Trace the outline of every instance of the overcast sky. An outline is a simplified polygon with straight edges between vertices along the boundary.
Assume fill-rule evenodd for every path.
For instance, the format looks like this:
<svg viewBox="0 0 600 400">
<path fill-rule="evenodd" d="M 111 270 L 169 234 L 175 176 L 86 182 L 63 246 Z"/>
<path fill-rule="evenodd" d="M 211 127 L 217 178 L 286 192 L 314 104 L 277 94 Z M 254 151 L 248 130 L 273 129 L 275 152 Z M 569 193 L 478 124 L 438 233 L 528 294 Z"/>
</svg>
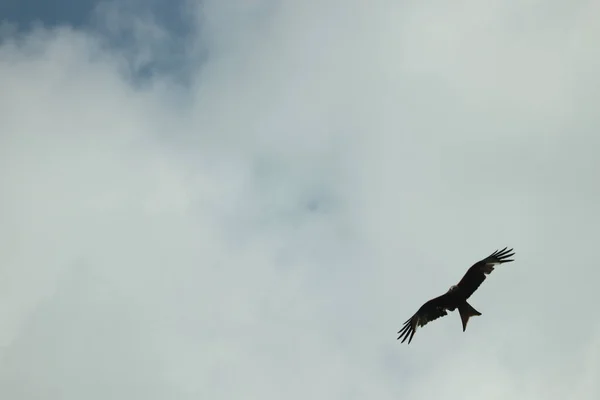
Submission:
<svg viewBox="0 0 600 400">
<path fill-rule="evenodd" d="M 88 3 L 75 13 L 66 1 L 47 11 L 5 7 L 0 14 L 0 330 L 0 398 L 13 400 L 196 399 L 225 400 L 492 399 L 597 400 L 600 396 L 600 313 L 598 309 L 600 198 L 600 74 L 600 3 L 591 1 L 551 2 L 500 1 L 216 0 L 164 2 Z M 474 262 L 507 245 L 516 249 L 515 262 L 498 267 L 469 301 L 483 315 L 472 318 L 464 334 L 456 311 L 419 329 L 410 345 L 396 341 L 396 331 L 426 300 L 446 292 Z"/>
</svg>

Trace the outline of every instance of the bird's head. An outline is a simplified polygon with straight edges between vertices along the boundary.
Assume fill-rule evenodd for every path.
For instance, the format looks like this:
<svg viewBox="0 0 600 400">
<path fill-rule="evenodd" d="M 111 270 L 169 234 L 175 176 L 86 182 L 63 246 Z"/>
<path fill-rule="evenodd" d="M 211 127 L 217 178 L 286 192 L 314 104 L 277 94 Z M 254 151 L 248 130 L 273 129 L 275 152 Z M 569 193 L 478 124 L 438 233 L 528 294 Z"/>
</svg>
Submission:
<svg viewBox="0 0 600 400">
<path fill-rule="evenodd" d="M 449 288 L 448 292 L 450 293 L 455 291 L 458 290 L 458 286 L 457 285 L 453 285 Z"/>
</svg>

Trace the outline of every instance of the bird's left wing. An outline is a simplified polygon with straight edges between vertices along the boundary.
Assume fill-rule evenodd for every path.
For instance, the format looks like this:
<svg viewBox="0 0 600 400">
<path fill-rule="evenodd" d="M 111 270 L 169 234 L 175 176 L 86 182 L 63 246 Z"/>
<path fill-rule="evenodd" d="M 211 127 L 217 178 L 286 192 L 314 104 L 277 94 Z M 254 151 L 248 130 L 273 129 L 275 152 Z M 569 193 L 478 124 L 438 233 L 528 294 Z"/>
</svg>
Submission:
<svg viewBox="0 0 600 400">
<path fill-rule="evenodd" d="M 461 292 L 468 299 L 483 282 L 486 278 L 486 275 L 490 274 L 494 269 L 494 267 L 500 264 L 515 261 L 509 258 L 515 255 L 514 251 L 505 247 L 504 249 L 496 251 L 487 257 L 479 261 L 469 268 L 461 280 L 457 285 L 461 290 Z"/>
<path fill-rule="evenodd" d="M 439 296 L 424 303 L 414 315 L 406 321 L 398 333 L 399 335 L 397 339 L 403 338 L 402 343 L 408 339 L 408 343 L 409 345 L 418 327 L 423 326 L 430 322 L 443 316 L 447 315 L 448 303 L 450 299 L 447 293 L 446 294 Z"/>
</svg>

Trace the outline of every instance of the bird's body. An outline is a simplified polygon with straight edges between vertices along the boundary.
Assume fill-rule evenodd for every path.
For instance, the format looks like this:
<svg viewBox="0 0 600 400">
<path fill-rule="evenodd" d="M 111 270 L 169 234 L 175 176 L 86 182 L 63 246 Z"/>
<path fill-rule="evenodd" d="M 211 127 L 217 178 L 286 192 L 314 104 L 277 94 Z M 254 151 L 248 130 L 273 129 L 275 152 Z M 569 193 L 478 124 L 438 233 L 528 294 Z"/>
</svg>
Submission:
<svg viewBox="0 0 600 400">
<path fill-rule="evenodd" d="M 447 315 L 447 311 L 453 311 L 458 309 L 461 319 L 464 333 L 470 317 L 483 315 L 470 305 L 467 300 L 494 269 L 494 266 L 504 263 L 514 261 L 508 258 L 514 255 L 511 249 L 503 248 L 505 249 L 493 253 L 489 256 L 471 266 L 462 278 L 459 283 L 450 287 L 446 293 L 430 300 L 423 304 L 415 314 L 405 322 L 402 328 L 398 333 L 399 335 L 398 339 L 403 338 L 402 343 L 408 339 L 408 343 L 410 343 L 418 327 L 421 327 L 434 320 Z"/>
</svg>

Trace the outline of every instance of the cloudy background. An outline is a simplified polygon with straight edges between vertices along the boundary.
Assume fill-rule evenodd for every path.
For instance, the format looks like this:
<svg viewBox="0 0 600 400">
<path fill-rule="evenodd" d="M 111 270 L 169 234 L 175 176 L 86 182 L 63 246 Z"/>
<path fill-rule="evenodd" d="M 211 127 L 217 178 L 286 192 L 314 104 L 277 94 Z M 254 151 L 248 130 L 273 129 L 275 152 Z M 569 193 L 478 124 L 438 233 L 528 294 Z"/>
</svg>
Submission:
<svg viewBox="0 0 600 400">
<path fill-rule="evenodd" d="M 529 1 L 249 0 L 74 2 L 63 0 L 11 0 L 0 5 L 0 397 L 8 399 L 439 399 L 599 399 L 600 389 L 600 314 L 597 303 L 600 196 L 599 117 L 600 91 L 600 2 Z M 409 347 L 396 341 L 396 332 L 423 302 L 448 290 L 472 263 L 505 246 L 514 247 L 517 261 L 497 269 L 470 301 L 484 316 L 473 318 L 464 334 L 456 312 L 418 331 Z"/>
</svg>

